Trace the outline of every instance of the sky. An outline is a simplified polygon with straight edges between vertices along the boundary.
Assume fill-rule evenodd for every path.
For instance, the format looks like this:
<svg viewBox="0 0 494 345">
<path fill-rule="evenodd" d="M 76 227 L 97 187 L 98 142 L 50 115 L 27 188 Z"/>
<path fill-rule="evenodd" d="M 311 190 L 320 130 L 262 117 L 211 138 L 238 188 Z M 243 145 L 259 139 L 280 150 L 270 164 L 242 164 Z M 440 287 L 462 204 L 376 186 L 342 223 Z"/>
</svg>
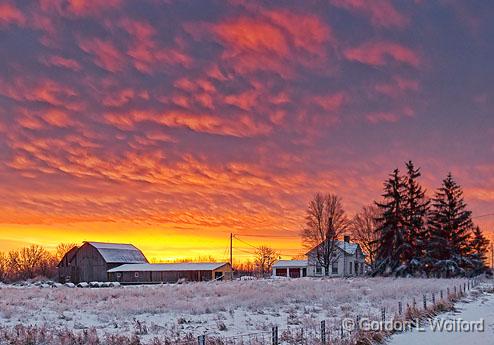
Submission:
<svg viewBox="0 0 494 345">
<path fill-rule="evenodd" d="M 390 1 L 386 0 L 270 1 L 180 1 L 70 0 L 10 1 L 0 0 L 0 252 L 32 243 L 54 248 L 59 242 L 104 241 L 136 243 L 150 259 L 165 260 L 212 255 L 226 258 L 230 232 L 236 233 L 234 256 L 238 261 L 250 257 L 253 247 L 265 243 L 287 257 L 304 251 L 298 233 L 303 226 L 306 205 L 316 192 L 339 194 L 349 216 L 381 197 L 383 181 L 394 168 L 404 169 L 404 161 L 412 160 L 422 168 L 422 181 L 430 197 L 450 170 L 464 190 L 466 200 L 475 217 L 494 213 L 494 117 L 493 111 L 494 53 L 493 1 Z M 492 235 L 494 216 L 476 217 L 475 222 Z"/>
</svg>

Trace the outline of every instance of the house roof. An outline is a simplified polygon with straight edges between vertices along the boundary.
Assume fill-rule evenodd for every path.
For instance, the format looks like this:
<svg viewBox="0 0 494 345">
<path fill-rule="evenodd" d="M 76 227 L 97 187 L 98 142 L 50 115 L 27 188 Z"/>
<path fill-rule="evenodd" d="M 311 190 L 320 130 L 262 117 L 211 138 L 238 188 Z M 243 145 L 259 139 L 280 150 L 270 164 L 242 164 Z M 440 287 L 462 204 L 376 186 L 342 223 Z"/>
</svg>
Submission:
<svg viewBox="0 0 494 345">
<path fill-rule="evenodd" d="M 108 243 L 96 242 L 84 242 L 95 248 L 101 255 L 106 262 L 109 263 L 135 264 L 148 263 L 148 261 L 141 251 L 133 245 L 129 244 Z"/>
<path fill-rule="evenodd" d="M 223 262 L 221 263 L 177 263 L 155 264 L 125 264 L 114 268 L 107 271 L 108 273 L 123 272 L 129 272 L 168 271 L 211 271 L 222 267 L 228 264 Z"/>
<path fill-rule="evenodd" d="M 354 255 L 356 251 L 359 246 L 357 243 L 346 242 L 342 241 L 337 241 L 337 246 L 341 249 L 345 251 L 347 253 L 351 255 Z"/>
<path fill-rule="evenodd" d="M 337 242 L 336 240 L 336 247 L 345 252 L 346 254 L 351 255 L 355 255 L 356 250 L 360 247 L 358 243 L 347 242 L 338 240 Z M 306 253 L 306 255 L 308 254 L 318 247 L 319 246 L 316 246 Z M 364 252 L 361 253 L 365 256 Z"/>
<path fill-rule="evenodd" d="M 295 268 L 303 268 L 308 266 L 308 261 L 306 260 L 279 260 L 273 265 L 273 268 L 292 267 Z"/>
</svg>

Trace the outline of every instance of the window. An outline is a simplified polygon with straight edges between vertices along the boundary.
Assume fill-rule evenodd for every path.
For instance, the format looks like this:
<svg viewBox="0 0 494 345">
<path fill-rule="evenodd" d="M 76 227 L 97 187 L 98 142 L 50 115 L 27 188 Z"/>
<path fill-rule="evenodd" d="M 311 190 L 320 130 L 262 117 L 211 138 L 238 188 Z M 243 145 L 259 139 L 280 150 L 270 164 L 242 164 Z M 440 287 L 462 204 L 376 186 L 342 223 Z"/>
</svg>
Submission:
<svg viewBox="0 0 494 345">
<path fill-rule="evenodd" d="M 322 266 L 320 264 L 316 264 L 316 266 L 315 271 L 316 275 L 322 275 Z"/>
<path fill-rule="evenodd" d="M 332 265 L 332 274 L 338 274 L 338 262 L 333 262 Z"/>
</svg>

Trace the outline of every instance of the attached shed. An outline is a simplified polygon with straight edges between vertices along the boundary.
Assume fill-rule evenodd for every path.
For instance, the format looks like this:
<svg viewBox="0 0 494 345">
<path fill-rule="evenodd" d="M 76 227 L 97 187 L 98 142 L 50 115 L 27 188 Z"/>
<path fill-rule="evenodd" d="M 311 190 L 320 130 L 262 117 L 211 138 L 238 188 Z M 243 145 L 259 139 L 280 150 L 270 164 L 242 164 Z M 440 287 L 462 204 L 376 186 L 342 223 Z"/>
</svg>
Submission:
<svg viewBox="0 0 494 345">
<path fill-rule="evenodd" d="M 294 278 L 307 277 L 308 262 L 307 260 L 278 260 L 273 266 L 273 276 L 281 276 Z"/>
<path fill-rule="evenodd" d="M 108 281 L 108 270 L 126 264 L 147 264 L 148 261 L 141 251 L 131 244 L 125 244 L 94 242 L 84 242 L 82 246 L 78 247 L 73 253 L 68 252 L 59 265 L 59 278 L 60 282 L 65 282 L 69 281 L 74 283 L 95 281 L 104 282 Z"/>
<path fill-rule="evenodd" d="M 116 281 L 125 284 L 156 283 L 175 283 L 181 280 L 190 281 L 232 280 L 232 266 L 228 263 L 171 263 L 169 264 L 127 264 L 114 268 L 108 270 L 108 276 L 111 281 Z"/>
</svg>

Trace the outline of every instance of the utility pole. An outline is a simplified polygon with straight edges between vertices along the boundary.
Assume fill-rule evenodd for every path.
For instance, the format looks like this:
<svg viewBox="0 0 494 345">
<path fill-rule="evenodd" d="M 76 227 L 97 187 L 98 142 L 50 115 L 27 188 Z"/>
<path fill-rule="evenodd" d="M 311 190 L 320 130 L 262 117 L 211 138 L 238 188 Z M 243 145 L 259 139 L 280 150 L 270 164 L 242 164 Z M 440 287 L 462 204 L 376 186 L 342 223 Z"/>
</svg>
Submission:
<svg viewBox="0 0 494 345">
<path fill-rule="evenodd" d="M 230 264 L 233 270 L 233 251 L 232 253 L 233 245 L 233 233 L 231 233 L 230 236 Z"/>
</svg>

